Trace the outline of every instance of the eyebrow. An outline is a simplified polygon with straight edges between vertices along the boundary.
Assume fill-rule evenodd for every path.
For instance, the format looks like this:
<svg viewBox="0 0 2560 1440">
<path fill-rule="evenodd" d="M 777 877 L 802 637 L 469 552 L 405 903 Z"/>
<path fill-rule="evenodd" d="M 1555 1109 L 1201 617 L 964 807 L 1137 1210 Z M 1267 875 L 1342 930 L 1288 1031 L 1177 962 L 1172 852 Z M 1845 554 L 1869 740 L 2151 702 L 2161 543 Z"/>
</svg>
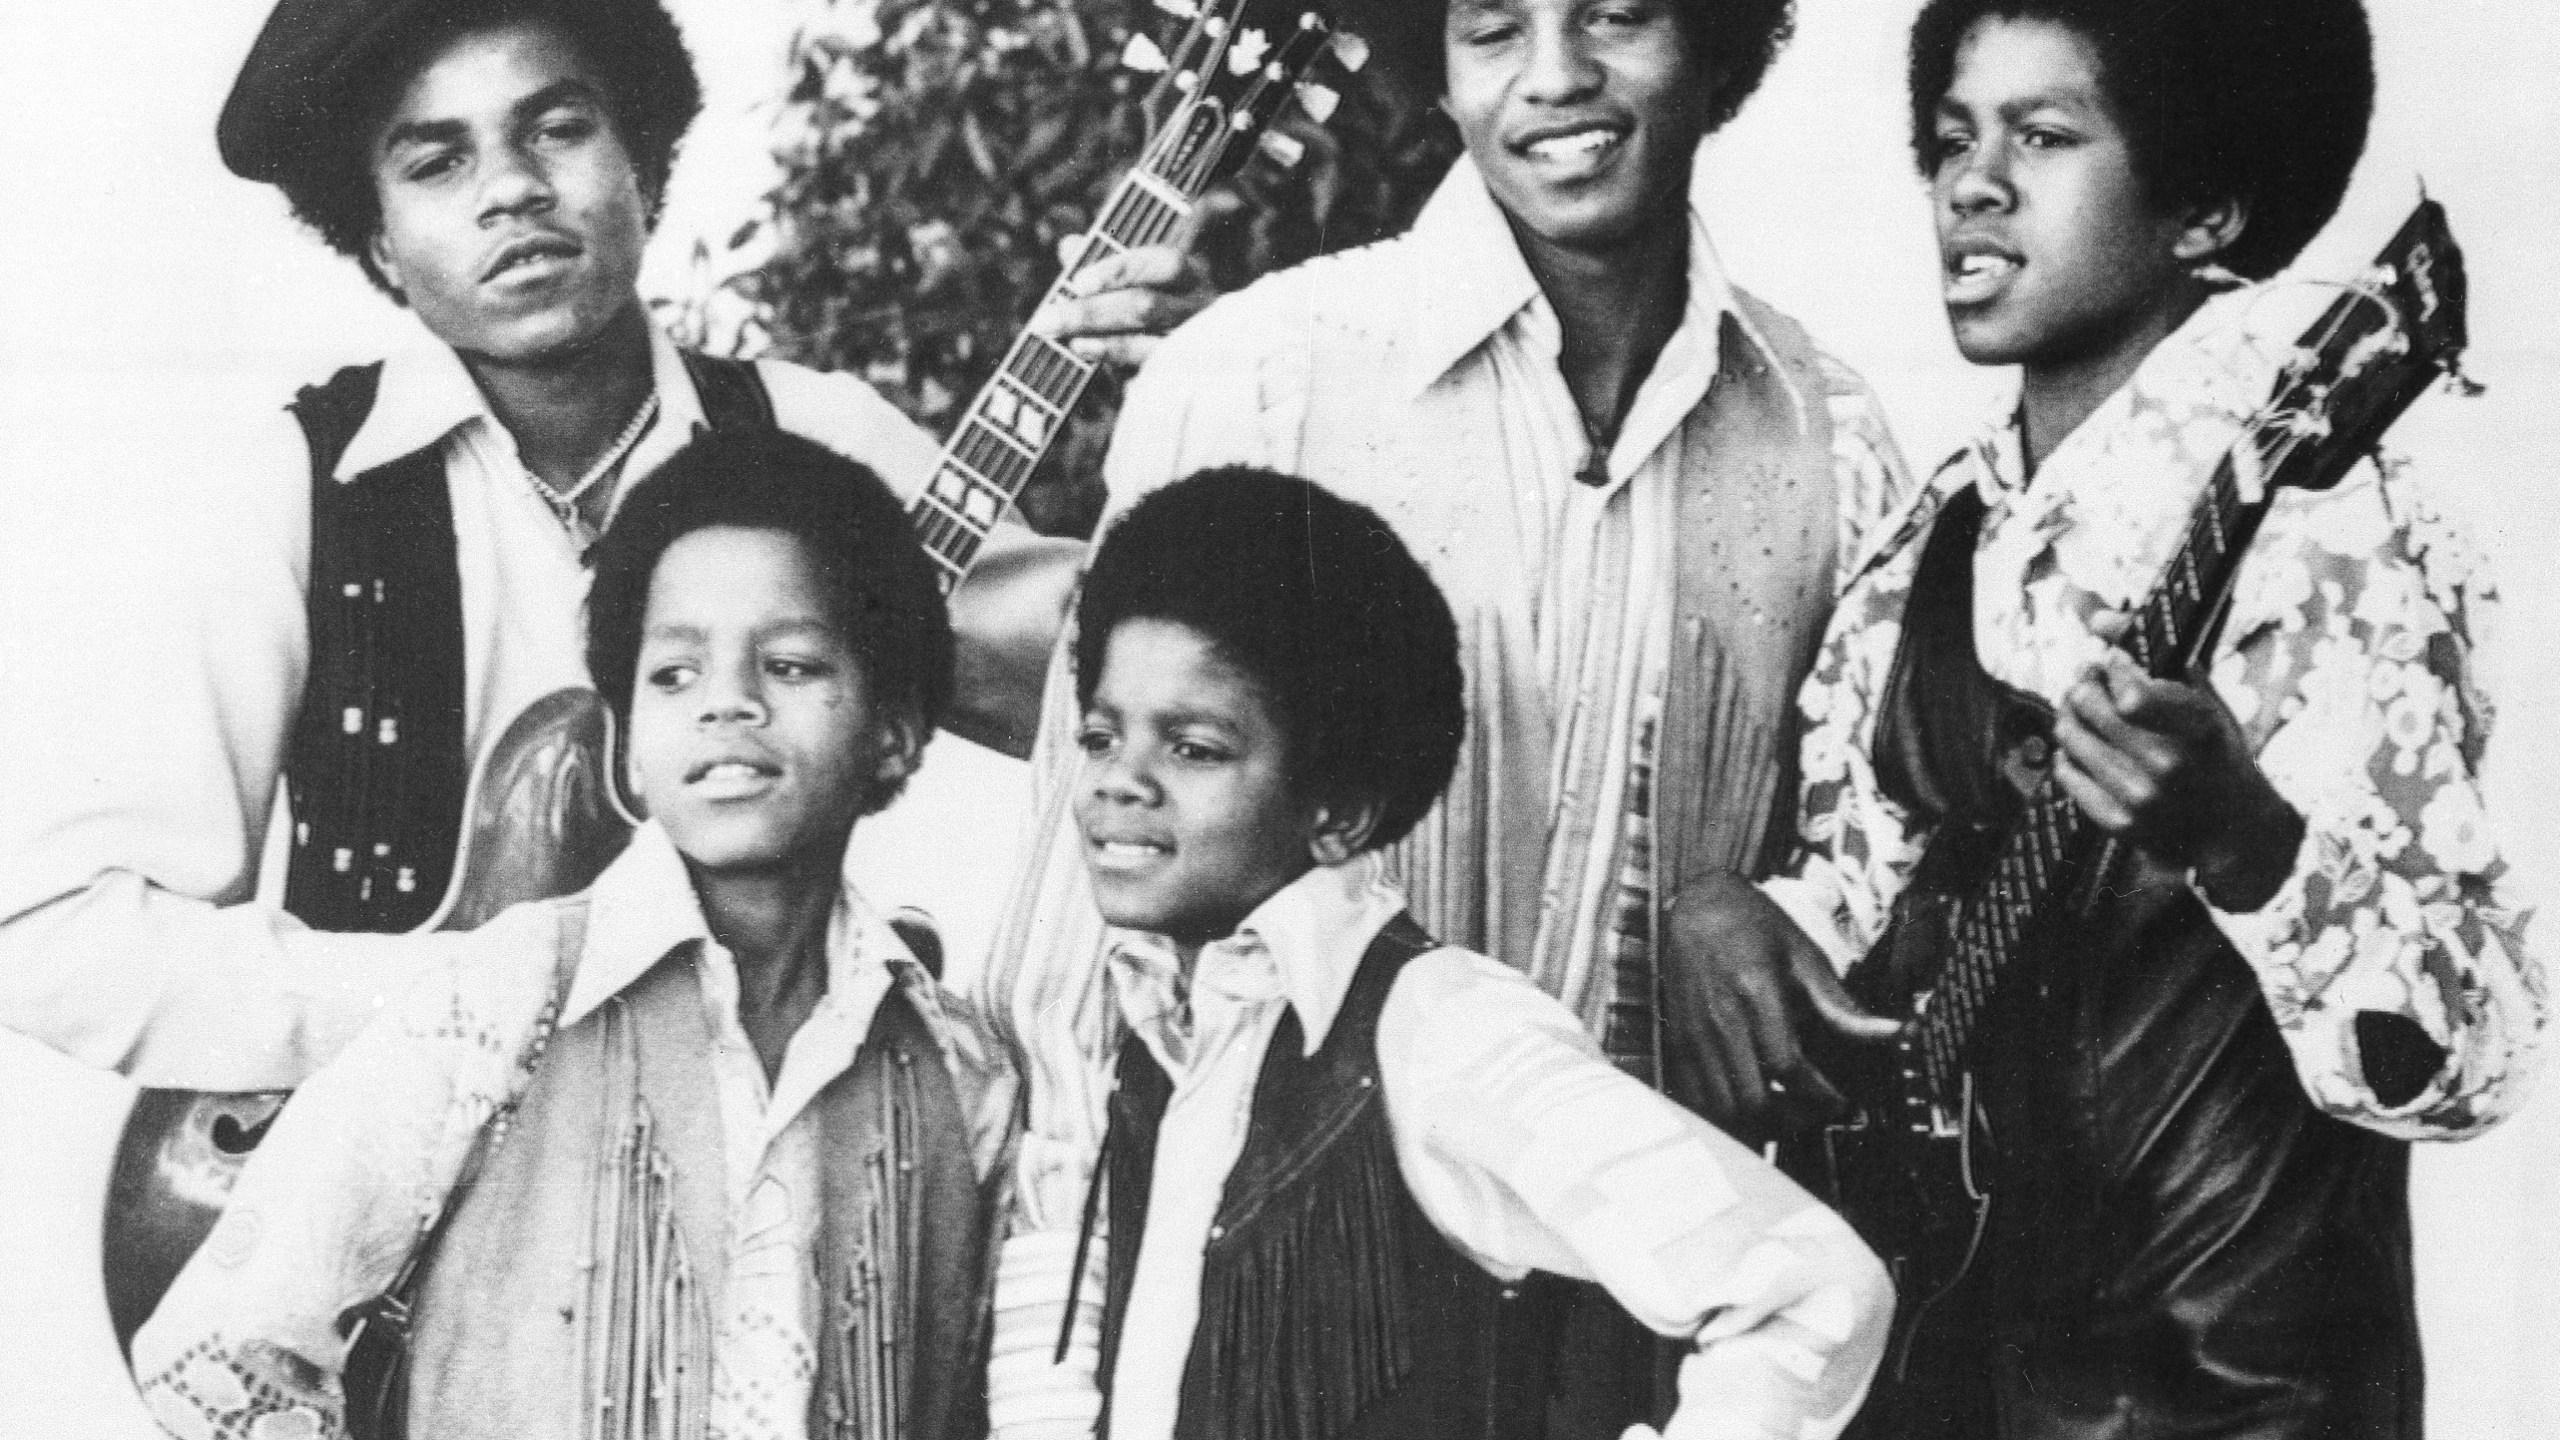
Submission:
<svg viewBox="0 0 2560 1440">
<path fill-rule="evenodd" d="M 510 120 L 515 123 L 574 100 L 581 100 L 603 107 L 603 98 L 594 83 L 575 76 L 556 80 L 518 101 L 510 109 Z M 451 143 L 467 137 L 469 124 L 459 118 L 398 122 L 387 129 L 378 148 L 385 154 L 405 145 L 430 145 Z"/>
<path fill-rule="evenodd" d="M 2003 102 L 1994 108 L 1994 113 L 2005 121 L 2045 108 L 2083 110 L 2094 108 L 2095 103 L 2090 95 L 2080 91 L 2047 89 Z M 1975 113 L 1973 108 L 1963 103 L 1951 91 L 1940 95 L 1936 109 L 1938 118 L 1968 118 Z"/>
</svg>

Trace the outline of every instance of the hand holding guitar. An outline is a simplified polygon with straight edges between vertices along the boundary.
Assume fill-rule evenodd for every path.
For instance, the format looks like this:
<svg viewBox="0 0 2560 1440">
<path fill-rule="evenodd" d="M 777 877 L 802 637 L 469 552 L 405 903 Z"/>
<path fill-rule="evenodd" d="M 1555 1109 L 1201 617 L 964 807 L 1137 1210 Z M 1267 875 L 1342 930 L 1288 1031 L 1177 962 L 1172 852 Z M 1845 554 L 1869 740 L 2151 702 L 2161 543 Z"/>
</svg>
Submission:
<svg viewBox="0 0 2560 1440">
<path fill-rule="evenodd" d="M 2103 662 L 2090 666 L 2067 694 L 2056 716 L 2057 778 L 2074 802 L 2102 829 L 2175 867 L 2190 868 L 2208 900 L 2227 910 L 2248 912 L 2267 904 L 2291 872 L 2306 823 L 2275 789 L 2257 764 L 2235 718 L 2208 686 L 2152 677 L 2121 650 L 2110 650 Z M 2129 623 L 2123 615 L 2107 615 L 2092 630 L 2112 642 Z"/>
<path fill-rule="evenodd" d="M 1892 1042 L 1899 1023 L 1866 1013 L 1849 997 L 1826 954 L 1772 901 L 1741 876 L 1720 873 L 1684 884 L 1665 916 L 1666 945 L 1661 973 L 1666 1091 L 1744 1143 L 1756 1147 L 1779 1134 L 1830 1120 L 1846 1109 L 1843 1097 L 1808 1054 L 1831 1057 Z"/>
<path fill-rule="evenodd" d="M 1168 241 L 1134 248 L 1076 269 L 1086 237 L 1071 237 L 1061 243 L 1061 261 L 1069 274 L 1059 294 L 1035 313 L 1028 325 L 1033 334 L 1060 341 L 1084 361 L 1130 367 L 1141 365 L 1163 337 L 1219 297 L 1204 262 L 1188 246 L 1196 228 L 1187 226 Z"/>
</svg>

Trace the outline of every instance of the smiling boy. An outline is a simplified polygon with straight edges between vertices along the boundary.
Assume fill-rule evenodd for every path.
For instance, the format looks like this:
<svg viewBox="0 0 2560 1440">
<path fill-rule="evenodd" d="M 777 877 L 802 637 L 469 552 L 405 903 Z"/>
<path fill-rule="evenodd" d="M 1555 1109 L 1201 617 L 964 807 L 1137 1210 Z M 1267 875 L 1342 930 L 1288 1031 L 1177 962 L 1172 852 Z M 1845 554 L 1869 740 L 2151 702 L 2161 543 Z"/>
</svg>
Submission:
<svg viewBox="0 0 2560 1440">
<path fill-rule="evenodd" d="M 2473 657 L 2493 592 L 2478 557 L 2391 456 L 2362 462 L 2329 492 L 2282 491 L 2243 564 L 2223 642 L 2196 683 L 2152 679 L 2110 644 L 2181 540 L 2206 483 L 2268 394 L 2284 345 L 2246 339 L 2255 286 L 2290 262 L 2335 211 L 2361 148 L 2373 87 L 2365 14 L 2356 0 L 2128 6 L 2108 0 L 1931 0 L 1912 34 L 1912 142 L 1931 189 L 1949 322 L 1969 361 L 2018 367 L 2017 390 L 1974 444 L 1957 453 L 1848 589 L 1805 691 L 1803 850 L 1764 901 L 1734 907 L 1730 931 L 1853 960 L 1965 862 L 1927 844 L 1963 824 L 2006 824 L 2012 789 L 1984 767 L 2020 691 L 2053 707 L 2051 732 L 2021 740 L 2127 859 L 1993 1004 L 1973 1072 L 1997 1151 L 1985 1164 L 1992 1216 L 1971 1281 L 1934 1304 L 1925 1340 L 1861 1422 L 1876 1437 L 2415 1437 L 2421 1418 L 2404 1142 L 2478 1134 L 2517 1104 L 2543 1015 L 2542 982 L 2482 812 L 2478 779 L 2491 717 Z"/>
<path fill-rule="evenodd" d="M 1570 1014 L 1515 970 L 1427 936 L 1385 875 L 1378 854 L 1425 815 L 1448 778 L 1463 721 L 1455 626 L 1427 576 L 1381 519 L 1302 480 L 1236 469 L 1202 474 L 1157 491 L 1117 521 L 1102 543 L 1076 610 L 1080 769 L 1071 804 L 1097 907 L 1111 928 L 1106 991 L 1121 1034 L 1100 1185 L 1111 1242 L 1099 1368 L 1104 1440 L 1407 1440 L 1546 1436 L 1558 1276 L 1596 1282 L 1684 1354 L 1669 1437 L 1828 1437 L 1848 1418 L 1877 1358 L 1890 1297 L 1879 1266 L 1839 1221 L 1747 1150 L 1611 1065 Z M 1010 1313 L 1061 1314 L 1016 1287 Z"/>
<path fill-rule="evenodd" d="M 984 1432 L 985 1241 L 1015 1094 L 1009 1072 L 842 869 L 855 822 L 890 802 L 911 773 L 949 697 L 951 638 L 934 574 L 894 497 L 871 476 L 812 443 L 770 433 L 698 439 L 633 503 L 599 549 L 588 656 L 628 734 L 628 780 L 651 818 L 587 893 L 516 908 L 444 948 L 427 976 L 296 1095 L 244 1171 L 222 1222 L 134 1342 L 145 1402 L 173 1435 L 340 1434 L 371 1392 L 346 1393 L 344 1317 L 375 1300 L 414 1259 L 405 1433 L 423 1436 L 970 1437 Z"/>
<path fill-rule="evenodd" d="M 1467 727 L 1451 788 L 1387 856 L 1427 931 L 1522 969 L 1629 1069 L 1742 1136 L 1821 1096 L 1797 1049 L 1761 1047 L 1800 1006 L 1843 1014 L 1828 967 L 1785 969 L 1786 951 L 1720 956 L 1688 941 L 1692 899 L 1766 871 L 1792 794 L 1793 697 L 1846 571 L 1903 491 L 1900 465 L 1867 390 L 1785 318 L 1727 282 L 1690 189 L 1697 146 L 1745 103 L 1787 34 L 1785 0 L 1461 0 L 1364 8 L 1344 16 L 1406 85 L 1447 114 L 1466 150 L 1405 236 L 1268 277 L 1178 330 L 1133 384 L 1106 469 L 1116 511 L 1178 476 L 1240 463 L 1307 477 L 1383 516 L 1447 596 L 1461 634 Z M 1101 928 L 1063 812 L 1076 704 L 1063 663 L 1050 676 L 1039 767 L 1054 826 L 1032 853 L 990 966 L 991 1013 L 1036 1059 L 1016 1257 L 1026 1266 L 1066 1265 L 1109 1062 L 1099 1006 Z M 1590 1431 L 1615 1436 L 1620 1406 L 1648 1409 L 1653 1363 L 1624 1327 L 1567 1368 L 1595 1394 Z"/>
</svg>

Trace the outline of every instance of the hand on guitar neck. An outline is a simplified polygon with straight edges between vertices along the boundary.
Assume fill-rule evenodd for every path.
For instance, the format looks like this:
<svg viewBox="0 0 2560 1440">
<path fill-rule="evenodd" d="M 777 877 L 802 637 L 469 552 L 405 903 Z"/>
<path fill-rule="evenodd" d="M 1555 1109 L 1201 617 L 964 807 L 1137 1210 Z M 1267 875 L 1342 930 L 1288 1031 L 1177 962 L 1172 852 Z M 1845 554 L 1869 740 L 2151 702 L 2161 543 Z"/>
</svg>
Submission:
<svg viewBox="0 0 2560 1440">
<path fill-rule="evenodd" d="M 1675 1099 L 1754 1149 L 1775 1137 L 1835 1118 L 1847 1105 L 1831 1075 L 1858 1068 L 1862 1053 L 1880 1052 L 1899 1032 L 1898 1022 L 1868 1014 L 1849 996 L 1826 954 L 1767 895 L 1738 875 L 1719 873 L 1684 883 L 1664 916 L 1665 942 L 1660 976 L 1665 1090 Z"/>
<path fill-rule="evenodd" d="M 2056 779 L 2098 827 L 2175 869 L 2189 869 L 2208 900 L 2227 911 L 2250 912 L 2267 904 L 2291 872 L 2306 829 L 2304 819 L 2276 791 L 2256 762 L 2241 727 L 2209 685 L 2150 677 L 2123 651 L 2113 649 L 2083 672 L 2055 716 Z M 2113 644 L 2127 629 L 2128 619 L 2119 613 L 2094 620 L 2091 632 Z"/>
<path fill-rule="evenodd" d="M 1204 261 L 1189 247 L 1199 227 L 1189 222 L 1166 242 L 1134 248 L 1078 269 L 1086 236 L 1066 237 L 1060 244 L 1061 262 L 1068 274 L 1058 297 L 1039 309 L 1028 324 L 1032 333 L 1061 342 L 1088 362 L 1130 367 L 1142 365 L 1163 337 L 1219 297 Z"/>
</svg>

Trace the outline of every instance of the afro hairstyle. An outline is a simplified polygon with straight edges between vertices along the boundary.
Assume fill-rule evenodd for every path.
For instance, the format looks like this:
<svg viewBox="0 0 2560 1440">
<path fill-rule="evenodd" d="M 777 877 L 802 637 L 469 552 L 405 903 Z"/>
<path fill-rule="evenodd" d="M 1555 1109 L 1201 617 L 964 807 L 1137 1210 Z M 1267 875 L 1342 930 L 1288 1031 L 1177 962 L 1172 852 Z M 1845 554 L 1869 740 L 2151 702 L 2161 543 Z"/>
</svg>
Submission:
<svg viewBox="0 0 2560 1440">
<path fill-rule="evenodd" d="M 1705 113 L 1705 132 L 1712 133 L 1730 121 L 1760 84 L 1776 56 L 1794 31 L 1794 0 L 1668 0 L 1691 53 L 1715 79 L 1717 90 Z M 1341 8 L 1345 26 L 1369 42 L 1382 68 L 1399 80 L 1411 94 L 1430 102 L 1446 94 L 1446 21 L 1449 0 L 1355 0 Z"/>
<path fill-rule="evenodd" d="M 1381 811 L 1368 846 L 1390 845 L 1410 832 L 1449 784 L 1464 723 L 1463 684 L 1454 618 L 1436 585 L 1383 519 L 1305 480 L 1245 466 L 1203 471 L 1148 495 L 1111 525 L 1101 542 L 1077 604 L 1074 652 L 1078 703 L 1090 706 L 1114 629 L 1138 618 L 1169 621 L 1194 631 L 1256 687 L 1279 723 L 1289 784 L 1303 798 L 1377 803 Z"/>
<path fill-rule="evenodd" d="M 944 718 L 952 692 L 954 640 L 935 565 L 922 548 L 905 508 L 870 469 L 808 440 L 777 430 L 704 431 L 628 495 L 592 555 L 593 579 L 586 607 L 586 655 L 591 678 L 618 718 L 629 721 L 649 593 L 658 562 L 674 543 L 697 530 L 724 527 L 777 531 L 795 538 L 816 569 L 829 614 L 882 706 L 903 706 L 916 718 L 919 745 Z"/>
<path fill-rule="evenodd" d="M 412 26 L 338 81 L 328 102 L 329 122 L 279 182 L 294 216 L 317 233 L 330 248 L 355 260 L 378 290 L 397 296 L 371 257 L 371 243 L 382 226 L 382 213 L 368 149 L 388 107 L 432 58 L 460 35 L 527 20 L 552 26 L 597 74 L 611 120 L 634 164 L 651 225 L 657 220 L 679 143 L 701 107 L 700 81 L 674 21 L 658 0 L 460 0 Z"/>
<path fill-rule="evenodd" d="M 2065 27 L 2090 45 L 2114 120 L 2125 130 L 2147 199 L 2166 214 L 2236 199 L 2248 206 L 2248 224 L 2215 262 L 2247 279 L 2265 279 L 2290 263 L 2335 214 L 2364 146 L 2375 93 L 2370 30 L 2359 0 L 1928 0 L 1912 28 L 1909 79 L 1913 149 L 1924 176 L 1937 164 L 1936 109 L 1953 82 L 1958 53 L 1975 25 L 1985 20 L 2042 20 Z"/>
</svg>

